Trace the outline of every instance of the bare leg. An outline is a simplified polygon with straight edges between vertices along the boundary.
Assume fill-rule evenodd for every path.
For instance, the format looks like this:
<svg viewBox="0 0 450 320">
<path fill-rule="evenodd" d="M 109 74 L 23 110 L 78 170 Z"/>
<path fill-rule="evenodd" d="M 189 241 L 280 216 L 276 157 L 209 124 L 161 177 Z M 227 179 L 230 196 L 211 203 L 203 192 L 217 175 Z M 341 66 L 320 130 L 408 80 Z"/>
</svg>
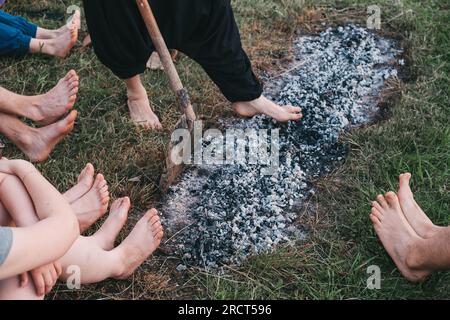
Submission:
<svg viewBox="0 0 450 320">
<path fill-rule="evenodd" d="M 92 164 L 88 163 L 78 176 L 78 180 L 76 185 L 67 191 L 63 194 L 66 200 L 71 204 L 85 195 L 92 187 L 94 182 L 94 178 L 95 170 Z"/>
<path fill-rule="evenodd" d="M 16 118 L 16 117 L 0 113 L 0 133 L 4 134 L 7 138 L 13 142 L 21 151 L 25 153 L 30 160 L 34 162 L 40 162 L 46 160 L 53 149 L 61 140 L 71 132 L 74 126 L 77 115 L 77 111 L 72 111 L 67 117 L 54 124 L 40 128 L 33 128 L 29 127 Z"/>
<path fill-rule="evenodd" d="M 6 113 L 11 115 L 22 116 L 39 123 L 41 125 L 49 124 L 54 122 L 73 107 L 75 103 L 79 86 L 79 78 L 75 71 L 71 69 L 64 78 L 60 79 L 57 85 L 45 94 L 33 96 L 25 96 L 16 94 L 0 87 L 0 112 Z"/>
<path fill-rule="evenodd" d="M 39 296 L 36 294 L 36 290 L 34 286 L 33 281 L 29 281 L 25 287 L 20 287 L 20 280 L 18 276 L 10 278 L 4 280 L 0 280 L 0 300 L 43 300 L 45 296 Z"/>
<path fill-rule="evenodd" d="M 109 201 L 109 195 L 107 183 L 102 174 L 98 174 L 95 180 L 91 189 L 84 195 L 79 199 L 72 203 L 71 206 L 78 219 L 80 226 L 80 232 L 83 233 L 102 216 L 106 213 Z"/>
<path fill-rule="evenodd" d="M 86 284 L 102 281 L 108 278 L 124 279 L 130 276 L 158 247 L 163 236 L 162 227 L 156 210 L 152 209 L 145 214 L 138 222 L 126 239 L 116 248 L 110 251 L 105 250 L 98 244 L 98 237 L 94 236 L 89 238 L 81 237 L 61 260 L 63 270 L 67 270 L 67 267 L 75 265 L 79 267 L 81 271 L 81 283 Z M 70 275 L 63 273 L 63 279 Z M 113 235 L 118 231 L 111 229 Z M 115 208 L 120 208 L 120 205 L 114 205 Z M 122 205 L 128 206 L 125 201 Z M 111 215 L 117 215 L 112 212 Z M 106 232 L 105 228 L 102 233 Z"/>
<path fill-rule="evenodd" d="M 77 41 L 79 28 L 76 26 L 74 21 L 72 21 L 71 29 L 69 28 L 58 36 L 54 38 L 46 39 L 31 39 L 29 51 L 31 53 L 41 53 L 45 54 L 65 58 L 69 52 L 73 47 Z M 43 37 L 45 32 L 42 29 L 38 31 L 41 33 L 39 36 Z"/>
<path fill-rule="evenodd" d="M 265 97 L 261 95 L 261 97 L 255 100 L 247 102 L 241 102 L 233 103 L 233 107 L 236 112 L 240 115 L 246 117 L 251 117 L 262 114 L 266 115 L 280 122 L 295 121 L 299 121 L 302 117 L 301 108 L 297 107 L 289 106 L 285 106 L 283 107 L 276 104 Z"/>
<path fill-rule="evenodd" d="M 66 273 L 69 266 L 78 266 L 81 271 L 81 283 L 86 284 L 98 282 L 110 278 L 124 279 L 130 276 L 158 247 L 163 235 L 162 227 L 156 209 L 149 210 L 138 222 L 132 231 L 119 247 L 109 251 L 104 250 L 100 244 L 111 243 L 115 238 L 123 225 L 123 219 L 130 206 L 128 198 L 116 200 L 112 207 L 117 211 L 112 211 L 105 224 L 109 223 L 92 237 L 79 237 L 70 250 L 60 259 L 64 271 L 61 279 L 65 280 L 70 275 Z M 0 299 L 43 299 L 36 295 L 33 285 L 29 283 L 26 287 L 22 288 L 18 277 L 13 277 L 0 282 Z"/>
<path fill-rule="evenodd" d="M 162 126 L 158 118 L 154 113 L 150 106 L 150 104 L 146 90 L 142 84 L 141 80 L 140 75 L 137 75 L 132 78 L 125 80 L 125 82 L 127 89 L 128 102 L 127 102 L 130 112 L 131 117 L 134 123 L 138 126 L 142 127 L 146 129 L 150 129 L 161 130 Z"/>
<path fill-rule="evenodd" d="M 403 212 L 407 219 L 409 223 L 419 236 L 423 238 L 430 238 L 432 237 L 442 230 L 446 228 L 434 225 L 433 223 L 423 211 L 420 207 L 415 200 L 409 184 L 410 183 L 411 175 L 410 173 L 406 173 L 399 176 L 399 186 L 398 195 L 401 207 Z"/>
</svg>

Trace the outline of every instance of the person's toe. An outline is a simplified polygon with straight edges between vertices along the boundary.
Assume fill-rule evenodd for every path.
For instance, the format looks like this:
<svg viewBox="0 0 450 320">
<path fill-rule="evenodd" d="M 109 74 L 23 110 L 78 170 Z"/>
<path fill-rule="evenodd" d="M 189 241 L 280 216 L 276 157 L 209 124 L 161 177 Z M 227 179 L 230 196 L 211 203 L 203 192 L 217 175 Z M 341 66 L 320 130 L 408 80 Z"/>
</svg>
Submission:
<svg viewBox="0 0 450 320">
<path fill-rule="evenodd" d="M 293 121 L 297 121 L 301 119 L 303 117 L 302 114 L 300 114 L 290 113 L 289 119 Z"/>
<path fill-rule="evenodd" d="M 382 221 L 383 215 L 378 209 L 374 208 L 371 209 L 371 214 L 378 218 L 379 221 Z"/>
<path fill-rule="evenodd" d="M 388 207 L 387 201 L 386 200 L 384 196 L 380 194 L 380 195 L 377 196 L 376 199 L 379 204 L 383 209 L 387 209 Z"/>
<path fill-rule="evenodd" d="M 397 210 L 398 209 L 400 209 L 399 201 L 397 196 L 394 192 L 390 191 L 391 192 L 386 193 L 385 197 L 390 207 Z"/>
<path fill-rule="evenodd" d="M 103 175 L 104 174 L 97 174 L 94 184 L 95 189 L 96 188 L 100 188 L 104 185 L 105 179 Z"/>
</svg>

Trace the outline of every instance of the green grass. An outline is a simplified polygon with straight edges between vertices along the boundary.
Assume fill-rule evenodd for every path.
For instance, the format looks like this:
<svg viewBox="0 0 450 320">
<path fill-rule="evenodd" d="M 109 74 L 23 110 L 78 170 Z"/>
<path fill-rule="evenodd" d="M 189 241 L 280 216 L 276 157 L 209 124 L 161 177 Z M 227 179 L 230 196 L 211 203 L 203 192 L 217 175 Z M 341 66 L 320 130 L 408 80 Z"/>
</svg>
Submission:
<svg viewBox="0 0 450 320">
<path fill-rule="evenodd" d="M 351 149 L 345 165 L 329 176 L 315 183 L 319 191 L 309 202 L 303 216 L 310 228 L 310 239 L 294 248 L 281 248 L 273 253 L 252 258 L 240 268 L 231 268 L 223 277 L 197 270 L 184 277 L 173 271 L 174 258 L 160 253 L 146 263 L 132 279 L 125 281 L 108 281 L 92 286 L 84 286 L 79 292 L 67 292 L 60 285 L 49 298 L 104 298 L 123 299 L 192 297 L 196 298 L 249 299 L 366 299 L 447 298 L 450 293 L 450 274 L 446 272 L 437 273 L 421 285 L 411 285 L 402 278 L 374 235 L 368 219 L 371 200 L 379 193 L 396 189 L 397 177 L 401 172 L 410 171 L 413 175 L 413 187 L 419 203 L 435 222 L 444 225 L 449 224 L 450 202 L 449 182 L 450 168 L 449 46 L 450 7 L 446 1 L 405 1 L 404 10 L 411 9 L 412 13 L 399 16 L 400 10 L 389 1 L 378 1 L 382 10 L 382 32 L 394 36 L 407 48 L 409 82 L 401 84 L 402 97 L 389 106 L 389 117 L 381 122 L 346 134 L 343 140 Z M 0 85 L 16 92 L 30 94 L 46 91 L 71 68 L 76 69 L 82 79 L 77 109 L 80 113 L 75 130 L 52 154 L 49 160 L 38 166 L 61 191 L 70 186 L 86 162 L 91 162 L 107 177 L 113 197 L 129 195 L 132 201 L 131 226 L 145 209 L 157 204 L 161 195 L 157 184 L 163 168 L 164 149 L 177 117 L 173 98 L 163 74 L 147 72 L 144 77 L 151 101 L 165 128 L 163 133 L 145 133 L 136 131 L 128 119 L 125 93 L 122 84 L 96 58 L 92 50 L 78 47 L 66 60 L 29 55 L 23 59 L 5 58 L 0 59 Z M 323 28 L 322 22 L 332 25 L 353 21 L 365 22 L 366 6 L 373 1 L 306 1 L 306 6 L 295 0 L 240 0 L 233 3 L 245 46 L 258 72 L 279 72 L 291 56 L 290 40 L 295 36 L 295 31 L 314 32 Z M 231 115 L 230 108 L 197 65 L 185 57 L 176 65 L 202 116 L 213 123 L 217 118 Z M 58 27 L 62 22 L 66 6 L 80 1 L 24 1 L 7 4 L 7 9 L 19 13 L 46 27 Z M 383 278 L 381 290 L 366 290 L 366 267 L 373 264 L 380 266 Z M 23 156 L 10 143 L 4 155 L 11 158 Z M 141 177 L 140 182 L 128 181 L 137 176 Z"/>
</svg>

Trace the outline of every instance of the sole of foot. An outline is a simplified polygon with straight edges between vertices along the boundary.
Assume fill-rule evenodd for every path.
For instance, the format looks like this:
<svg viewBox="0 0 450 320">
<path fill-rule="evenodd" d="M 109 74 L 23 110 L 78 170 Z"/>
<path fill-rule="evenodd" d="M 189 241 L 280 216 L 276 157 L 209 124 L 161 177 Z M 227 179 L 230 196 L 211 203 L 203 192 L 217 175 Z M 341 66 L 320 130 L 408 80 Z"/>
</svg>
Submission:
<svg viewBox="0 0 450 320">
<path fill-rule="evenodd" d="M 128 213 L 131 205 L 129 197 L 125 197 L 116 200 L 112 203 L 108 217 L 105 221 L 101 227 L 93 236 L 96 240 L 100 247 L 108 251 L 112 250 L 117 237 L 122 229 L 126 222 L 128 217 Z"/>
<path fill-rule="evenodd" d="M 434 225 L 432 221 L 428 217 L 425 213 L 420 207 L 415 200 L 412 190 L 410 189 L 410 185 L 411 173 L 406 173 L 399 176 L 399 185 L 398 196 L 402 210 L 408 221 L 417 234 L 421 237 L 427 239 L 432 237 L 438 232 L 445 228 Z"/>
<path fill-rule="evenodd" d="M 77 184 L 70 189 L 65 192 L 64 195 L 65 199 L 71 204 L 82 197 L 92 188 L 94 181 L 95 167 L 89 162 L 82 171 L 78 177 Z"/>
<path fill-rule="evenodd" d="M 233 103 L 233 108 L 235 112 L 244 117 L 252 117 L 258 115 L 265 115 L 274 119 L 279 122 L 298 121 L 303 117 L 301 108 L 297 107 L 289 106 L 280 106 L 263 96 L 255 100 L 247 102 L 239 102 Z"/>
<path fill-rule="evenodd" d="M 55 122 L 75 105 L 76 100 L 79 88 L 79 78 L 77 74 L 74 70 L 70 70 L 64 78 L 60 79 L 57 85 L 44 95 L 38 97 L 38 101 L 35 104 L 37 111 L 37 116 L 32 119 L 34 121 L 39 125 L 44 126 Z"/>
<path fill-rule="evenodd" d="M 373 207 L 371 211 L 370 218 L 373 224 L 375 230 L 379 238 L 387 252 L 394 262 L 399 270 L 406 279 L 411 282 L 420 282 L 425 280 L 430 273 L 422 270 L 414 270 L 410 268 L 407 262 L 412 249 L 417 241 L 422 240 L 411 227 L 403 214 L 397 195 L 392 192 L 388 192 L 385 196 L 379 195 L 376 201 L 378 205 Z"/>
<path fill-rule="evenodd" d="M 80 232 L 84 232 L 106 213 L 108 206 L 109 200 L 109 196 L 108 185 L 103 175 L 98 173 L 90 190 L 86 194 L 76 201 L 71 204 L 72 208 L 78 219 L 80 227 Z"/>
<path fill-rule="evenodd" d="M 118 279 L 125 279 L 131 276 L 138 267 L 159 247 L 163 234 L 163 228 L 156 209 L 151 209 L 141 218 L 128 236 L 115 250 L 119 251 L 122 257 L 123 265 L 123 271 L 114 278 Z"/>
<path fill-rule="evenodd" d="M 19 146 L 22 151 L 27 155 L 31 162 L 41 162 L 46 160 L 51 152 L 57 144 L 73 130 L 77 115 L 77 111 L 74 110 L 65 118 L 53 124 L 40 128 L 30 128 L 29 132 L 25 133 L 21 139 L 22 141 Z"/>
</svg>

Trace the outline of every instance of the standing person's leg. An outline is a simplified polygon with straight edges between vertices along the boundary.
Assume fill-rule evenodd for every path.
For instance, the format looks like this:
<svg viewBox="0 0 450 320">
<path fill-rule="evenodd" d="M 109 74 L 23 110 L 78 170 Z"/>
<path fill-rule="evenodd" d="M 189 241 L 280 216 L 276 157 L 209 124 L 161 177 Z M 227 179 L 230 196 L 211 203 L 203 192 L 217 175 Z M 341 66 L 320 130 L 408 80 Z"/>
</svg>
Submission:
<svg viewBox="0 0 450 320">
<path fill-rule="evenodd" d="M 134 77 L 124 80 L 127 90 L 127 95 L 128 99 L 127 104 L 129 108 L 130 114 L 133 121 L 136 125 L 149 129 L 161 130 L 162 126 L 158 118 L 151 108 L 147 93 L 145 88 L 142 84 L 141 79 L 139 74 Z"/>
<path fill-rule="evenodd" d="M 85 15 L 94 50 L 100 61 L 111 70 L 114 74 L 125 82 L 128 99 L 127 104 L 133 121 L 138 127 L 157 129 L 161 129 L 161 123 L 151 108 L 146 89 L 142 84 L 140 76 L 146 69 L 146 65 L 154 49 L 152 43 L 135 2 L 122 0 L 116 2 L 113 7 L 109 0 L 98 0 L 94 1 L 84 0 Z"/>
<path fill-rule="evenodd" d="M 71 70 L 49 91 L 44 94 L 32 96 L 26 96 L 17 94 L 0 87 L 0 112 L 18 116 L 25 117 L 42 125 L 50 124 L 54 122 L 74 106 L 79 88 L 79 78 L 75 71 Z"/>
<path fill-rule="evenodd" d="M 202 37 L 192 37 L 196 40 L 191 43 L 183 44 L 180 49 L 200 64 L 226 97 L 233 105 L 234 110 L 242 116 L 251 117 L 260 114 L 264 114 L 281 122 L 300 120 L 302 116 L 300 108 L 291 106 L 279 106 L 262 95 L 263 91 L 262 85 L 253 72 L 250 60 L 243 49 L 238 27 L 235 20 L 230 0 L 219 0 L 212 5 L 208 22 Z M 206 6 L 211 4 L 204 2 Z"/>
<path fill-rule="evenodd" d="M 26 154 L 29 159 L 34 162 L 40 162 L 46 160 L 53 149 L 61 140 L 71 132 L 74 126 L 77 115 L 77 112 L 74 110 L 65 118 L 53 124 L 40 128 L 33 128 L 26 125 L 20 121 L 17 117 L 2 113 L 0 113 L 0 132 L 16 145 L 22 152 Z"/>
</svg>

